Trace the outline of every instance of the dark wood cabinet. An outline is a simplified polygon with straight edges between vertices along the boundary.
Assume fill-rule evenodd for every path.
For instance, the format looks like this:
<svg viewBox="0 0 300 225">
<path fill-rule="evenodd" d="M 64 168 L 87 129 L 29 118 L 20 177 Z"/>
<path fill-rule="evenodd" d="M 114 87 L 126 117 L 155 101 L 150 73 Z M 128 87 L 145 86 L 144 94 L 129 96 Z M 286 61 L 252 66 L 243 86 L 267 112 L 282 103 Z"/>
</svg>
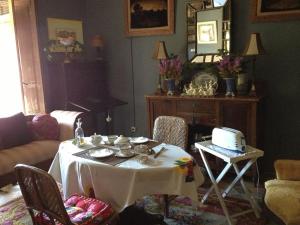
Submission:
<svg viewBox="0 0 300 225">
<path fill-rule="evenodd" d="M 257 123 L 258 109 L 261 101 L 261 97 L 233 97 L 235 98 L 227 97 L 201 97 L 179 96 L 168 96 L 150 95 L 146 96 L 148 116 L 148 127 L 149 135 L 152 136 L 154 121 L 158 116 L 163 115 L 179 116 L 185 118 L 188 124 L 198 124 L 211 127 L 224 126 L 234 128 L 242 131 L 246 137 L 247 144 L 257 147 L 257 134 L 259 127 Z"/>
<path fill-rule="evenodd" d="M 159 116 L 164 115 L 183 117 L 189 125 L 189 144 L 193 144 L 196 140 L 194 139 L 195 135 L 190 133 L 197 132 L 208 132 L 205 134 L 211 134 L 212 127 L 223 126 L 233 128 L 242 131 L 246 138 L 246 143 L 254 147 L 261 147 L 262 140 L 259 140 L 258 134 L 261 134 L 261 128 L 258 122 L 261 118 L 261 113 L 262 97 L 223 97 L 221 96 L 211 97 L 171 96 L 151 95 L 146 96 L 148 117 L 148 129 L 149 135 L 151 138 L 155 119 Z M 223 162 L 207 155 L 208 159 L 210 162 L 211 168 L 220 171 L 223 167 Z M 192 152 L 189 147 L 188 150 L 195 158 L 199 164 L 203 164 L 198 152 Z M 254 167 L 246 174 L 253 178 L 253 181 L 256 181 L 256 168 Z"/>
</svg>

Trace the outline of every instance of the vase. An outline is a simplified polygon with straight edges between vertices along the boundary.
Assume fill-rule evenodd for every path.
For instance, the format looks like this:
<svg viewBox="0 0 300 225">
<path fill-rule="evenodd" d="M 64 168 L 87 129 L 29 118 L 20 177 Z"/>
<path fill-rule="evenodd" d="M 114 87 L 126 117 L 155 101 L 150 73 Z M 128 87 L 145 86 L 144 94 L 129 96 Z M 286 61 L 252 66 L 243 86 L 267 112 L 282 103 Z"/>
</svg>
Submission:
<svg viewBox="0 0 300 225">
<path fill-rule="evenodd" d="M 166 80 L 167 88 L 167 95 L 174 95 L 175 91 L 175 79 L 166 79 L 165 82 Z"/>
<path fill-rule="evenodd" d="M 224 79 L 226 83 L 226 92 L 225 96 L 229 96 L 234 97 L 235 95 L 235 78 L 224 78 Z"/>
<path fill-rule="evenodd" d="M 247 73 L 240 73 L 241 74 L 238 74 L 237 81 L 237 85 L 236 87 L 238 96 L 239 95 L 247 95 L 249 90 L 249 77 Z"/>
</svg>

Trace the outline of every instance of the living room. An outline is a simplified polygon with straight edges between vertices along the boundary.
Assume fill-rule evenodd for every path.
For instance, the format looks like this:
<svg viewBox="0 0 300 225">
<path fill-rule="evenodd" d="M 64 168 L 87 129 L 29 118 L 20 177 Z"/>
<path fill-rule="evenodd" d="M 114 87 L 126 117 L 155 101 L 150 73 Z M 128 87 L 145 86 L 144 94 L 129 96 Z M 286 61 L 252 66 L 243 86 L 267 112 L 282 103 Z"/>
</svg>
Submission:
<svg viewBox="0 0 300 225">
<path fill-rule="evenodd" d="M 38 42 L 41 64 L 41 76 L 47 76 L 49 62 L 43 49 L 48 45 L 48 25 L 47 18 L 55 18 L 82 21 L 84 48 L 84 57 L 91 60 L 95 59 L 95 48 L 90 44 L 93 36 L 100 35 L 103 41 L 102 56 L 110 94 L 115 98 L 127 103 L 113 108 L 109 113 L 112 120 L 110 127 L 114 134 L 122 134 L 126 136 L 140 136 L 149 137 L 147 107 L 145 95 L 151 95 L 156 91 L 159 71 L 159 61 L 152 58 L 157 41 L 164 41 L 168 53 L 179 55 L 183 62 L 187 59 L 187 28 L 186 7 L 187 1 L 177 0 L 174 4 L 174 32 L 166 35 L 153 35 L 131 36 L 125 35 L 126 19 L 124 13 L 125 1 L 112 0 L 58 0 L 44 1 L 39 0 L 35 2 L 37 24 Z M 299 90 L 300 82 L 299 73 L 300 69 L 297 61 L 300 56 L 300 41 L 299 11 L 295 18 L 279 18 L 275 20 L 267 20 L 255 22 L 252 17 L 254 0 L 232 0 L 232 9 L 231 48 L 233 53 L 242 54 L 244 51 L 251 33 L 259 33 L 266 54 L 256 56 L 255 75 L 257 80 L 263 81 L 264 94 L 262 108 L 262 119 L 258 122 L 261 128 L 261 143 L 258 147 L 264 151 L 264 156 L 259 161 L 259 169 L 261 173 L 261 184 L 267 180 L 275 178 L 274 161 L 280 159 L 300 159 L 298 131 L 300 127 L 299 113 Z M 97 115 L 100 128 L 105 127 L 107 112 L 102 112 Z M 59 60 L 63 60 L 64 54 L 58 53 L 53 55 Z M 248 65 L 247 69 L 250 74 L 253 67 Z"/>
</svg>

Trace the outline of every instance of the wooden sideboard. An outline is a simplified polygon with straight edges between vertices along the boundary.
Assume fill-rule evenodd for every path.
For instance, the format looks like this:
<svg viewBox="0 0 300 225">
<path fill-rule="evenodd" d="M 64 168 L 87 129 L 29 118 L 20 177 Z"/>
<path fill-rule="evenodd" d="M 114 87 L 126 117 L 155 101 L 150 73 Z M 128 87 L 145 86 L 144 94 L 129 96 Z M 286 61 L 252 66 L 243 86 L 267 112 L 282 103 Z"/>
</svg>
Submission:
<svg viewBox="0 0 300 225">
<path fill-rule="evenodd" d="M 184 118 L 190 124 L 198 124 L 212 127 L 221 126 L 230 127 L 242 131 L 246 138 L 246 143 L 255 147 L 258 145 L 258 136 L 260 129 L 258 122 L 260 119 L 260 104 L 262 100 L 262 97 L 251 97 L 247 96 L 229 97 L 219 96 L 211 97 L 177 96 L 153 95 L 146 96 L 148 117 L 148 129 L 150 137 L 152 136 L 154 121 L 157 117 L 162 115 L 177 116 Z"/>
</svg>

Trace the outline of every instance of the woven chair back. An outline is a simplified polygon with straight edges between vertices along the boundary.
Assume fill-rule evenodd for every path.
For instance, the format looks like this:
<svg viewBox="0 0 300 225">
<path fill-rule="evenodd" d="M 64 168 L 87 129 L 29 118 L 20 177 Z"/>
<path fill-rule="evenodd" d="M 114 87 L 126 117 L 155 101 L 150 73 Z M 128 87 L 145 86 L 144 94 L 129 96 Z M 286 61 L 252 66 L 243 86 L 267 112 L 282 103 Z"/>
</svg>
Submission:
<svg viewBox="0 0 300 225">
<path fill-rule="evenodd" d="M 155 140 L 159 142 L 163 142 L 169 144 L 175 145 L 185 149 L 187 148 L 188 131 L 188 127 L 187 124 L 183 118 L 170 116 L 160 116 L 155 119 L 153 133 L 153 140 Z"/>
<path fill-rule="evenodd" d="M 21 164 L 15 165 L 15 173 L 23 196 L 28 210 L 31 216 L 33 221 L 35 221 L 35 211 L 43 213 L 47 215 L 52 223 L 55 224 L 54 219 L 58 221 L 63 224 L 68 225 L 72 224 L 66 211 L 57 185 L 54 179 L 46 172 L 38 168 Z"/>
</svg>

